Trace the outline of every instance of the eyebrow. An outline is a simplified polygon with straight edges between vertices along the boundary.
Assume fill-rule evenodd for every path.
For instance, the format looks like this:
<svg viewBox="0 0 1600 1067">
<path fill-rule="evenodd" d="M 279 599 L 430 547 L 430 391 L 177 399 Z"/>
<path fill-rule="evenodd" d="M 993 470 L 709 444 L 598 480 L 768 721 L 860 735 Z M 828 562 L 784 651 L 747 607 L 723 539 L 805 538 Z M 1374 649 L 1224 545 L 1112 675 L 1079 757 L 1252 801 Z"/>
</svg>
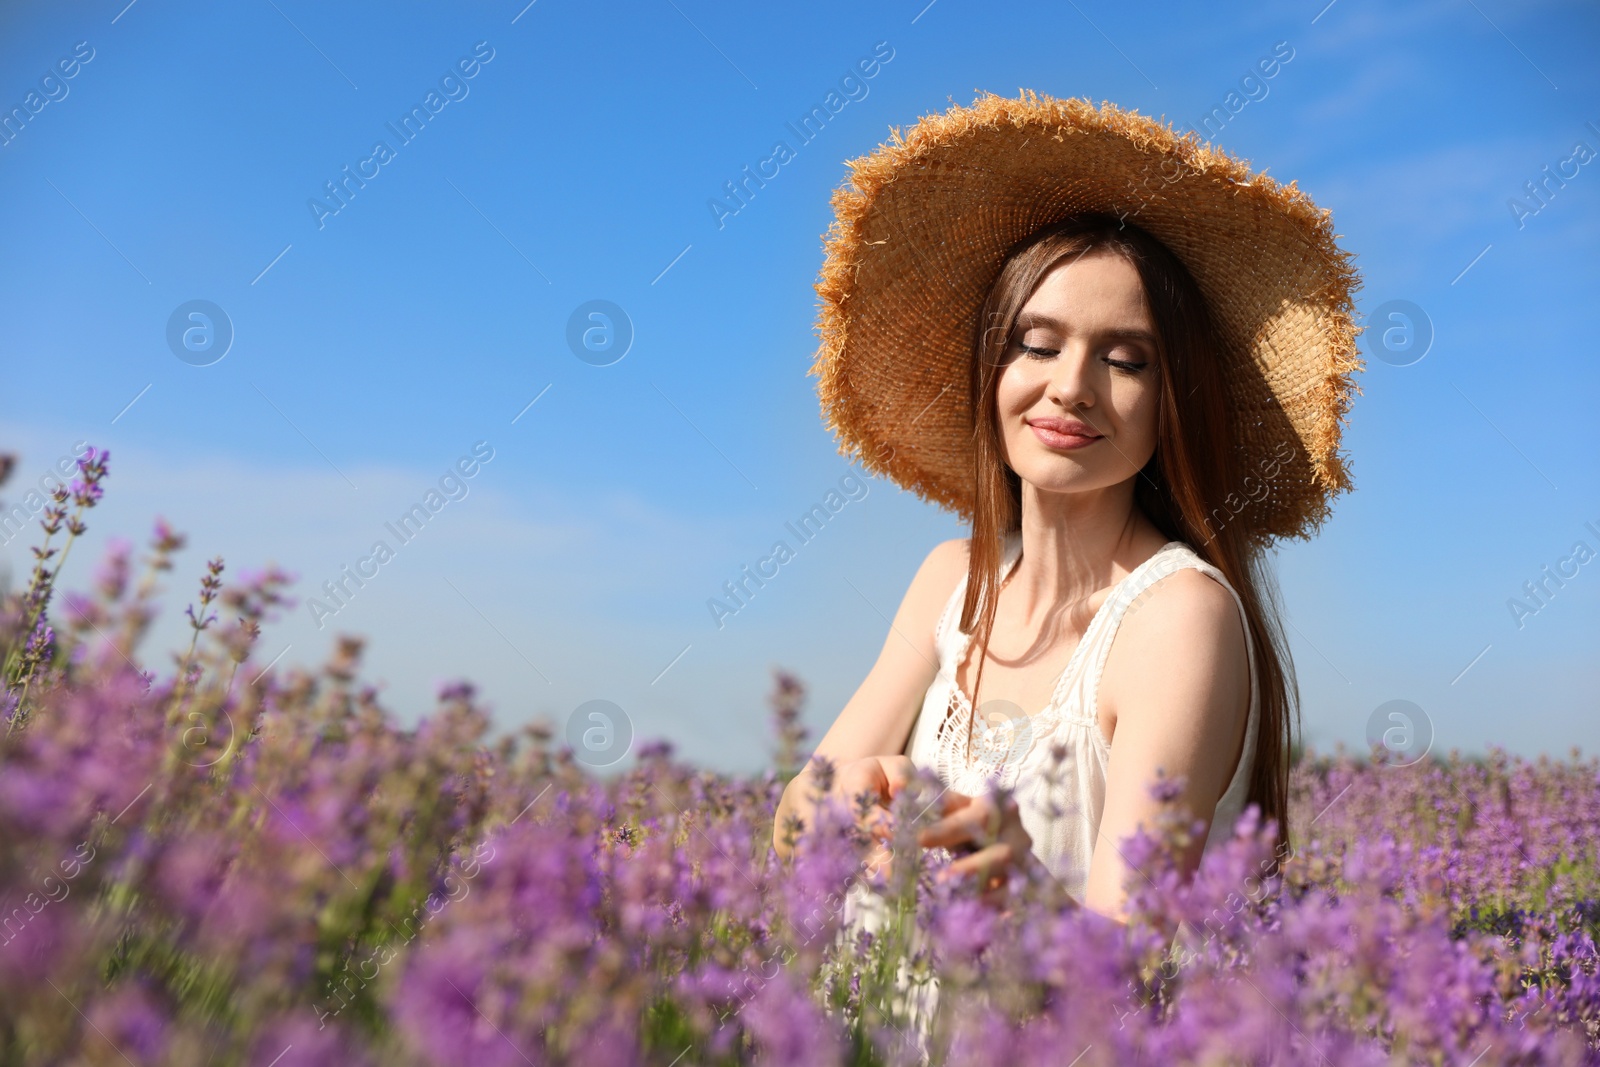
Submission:
<svg viewBox="0 0 1600 1067">
<path fill-rule="evenodd" d="M 1018 316 L 1016 326 L 1023 328 L 1030 328 L 1036 326 L 1051 328 L 1061 333 L 1073 333 L 1064 322 L 1051 316 L 1040 313 L 1026 313 Z M 1100 336 L 1126 340 L 1140 340 L 1155 346 L 1157 342 L 1156 336 L 1149 331 L 1138 328 L 1115 328 L 1100 332 Z"/>
</svg>

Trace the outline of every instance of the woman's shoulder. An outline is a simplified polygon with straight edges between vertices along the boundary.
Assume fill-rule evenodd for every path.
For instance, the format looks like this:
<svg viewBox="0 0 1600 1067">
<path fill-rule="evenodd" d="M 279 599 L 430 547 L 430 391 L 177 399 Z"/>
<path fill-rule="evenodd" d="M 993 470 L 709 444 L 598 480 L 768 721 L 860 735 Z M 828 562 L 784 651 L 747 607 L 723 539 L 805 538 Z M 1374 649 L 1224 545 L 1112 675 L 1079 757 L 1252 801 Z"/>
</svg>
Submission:
<svg viewBox="0 0 1600 1067">
<path fill-rule="evenodd" d="M 1168 541 L 1151 560 L 1137 593 L 1130 604 L 1125 622 L 1130 622 L 1137 616 L 1146 614 L 1148 622 L 1175 628 L 1197 625 L 1213 625 L 1239 618 L 1240 610 L 1236 592 L 1223 573 L 1185 541 Z"/>
<path fill-rule="evenodd" d="M 970 538 L 955 538 L 938 543 L 929 551 L 912 583 L 914 589 L 920 588 L 923 600 L 933 607 L 935 620 L 946 602 L 967 575 L 970 563 Z"/>
<path fill-rule="evenodd" d="M 968 572 L 970 553 L 969 538 L 956 538 L 937 543 L 927 554 L 907 589 L 902 607 L 904 628 L 911 632 L 933 634 L 947 605 Z"/>
<path fill-rule="evenodd" d="M 933 578 L 937 578 L 941 584 L 948 581 L 951 586 L 967 573 L 970 560 L 970 538 L 955 538 L 940 542 L 931 549 L 925 558 L 922 567 Z"/>
<path fill-rule="evenodd" d="M 1106 735 L 1148 752 L 1158 752 L 1164 761 L 1178 753 L 1206 753 L 1198 765 L 1217 798 L 1230 782 L 1233 750 L 1210 739 L 1245 736 L 1253 707 L 1250 640 L 1242 609 L 1224 575 L 1182 542 L 1170 542 L 1146 571 L 1146 586 L 1132 599 L 1105 650 L 1092 704 L 1108 723 Z"/>
<path fill-rule="evenodd" d="M 1125 602 L 1116 626 L 1116 647 L 1124 662 L 1162 662 L 1169 676 L 1181 674 L 1242 676 L 1248 673 L 1251 639 L 1242 601 L 1223 573 L 1185 542 L 1177 541 L 1166 544 Z"/>
</svg>

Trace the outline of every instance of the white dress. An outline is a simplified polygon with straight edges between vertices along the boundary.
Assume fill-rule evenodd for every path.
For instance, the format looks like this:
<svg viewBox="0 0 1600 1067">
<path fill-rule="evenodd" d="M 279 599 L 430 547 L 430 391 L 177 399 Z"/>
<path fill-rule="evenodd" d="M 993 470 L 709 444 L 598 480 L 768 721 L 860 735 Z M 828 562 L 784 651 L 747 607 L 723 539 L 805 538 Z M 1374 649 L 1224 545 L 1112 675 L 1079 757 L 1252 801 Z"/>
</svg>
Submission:
<svg viewBox="0 0 1600 1067">
<path fill-rule="evenodd" d="M 1230 838 L 1248 793 L 1259 719 L 1259 695 L 1254 684 L 1254 649 L 1242 602 L 1224 576 L 1183 541 L 1170 541 L 1116 585 L 1092 618 L 1044 709 L 1031 715 L 1003 702 L 986 702 L 973 734 L 971 763 L 967 751 L 973 709 L 954 679 L 972 638 L 959 630 L 959 615 L 969 577 L 964 577 L 950 596 L 935 631 L 939 671 L 926 693 L 905 752 L 916 766 L 934 769 L 947 787 L 972 796 L 982 794 L 990 777 L 1014 791 L 1021 822 L 1032 838 L 1035 855 L 1075 900 L 1082 902 L 1104 803 L 1109 748 L 1097 722 L 1097 687 L 1115 635 L 1128 610 L 1161 579 L 1183 568 L 1194 568 L 1216 580 L 1233 595 L 1245 630 L 1251 692 L 1243 750 L 1236 769 L 1215 810 L 1204 849 L 1206 853 Z M 883 918 L 882 898 L 856 882 L 845 902 L 846 931 L 879 929 Z M 1001 573 L 1007 575 L 1021 555 L 1020 530 L 1007 535 Z M 931 1011 L 937 990 L 925 987 L 911 998 L 920 1004 L 912 1017 Z M 1045 777 L 1052 747 L 1065 750 L 1052 785 Z"/>
<path fill-rule="evenodd" d="M 905 752 L 916 766 L 934 768 L 943 782 L 955 791 L 974 796 L 985 791 L 987 778 L 995 777 L 1000 785 L 1014 789 L 1022 824 L 1032 837 L 1036 855 L 1072 896 L 1081 903 L 1103 808 L 1109 747 L 1098 725 L 1097 687 L 1116 632 L 1131 606 L 1159 580 L 1183 568 L 1196 568 L 1222 584 L 1234 596 L 1245 630 L 1250 677 L 1254 678 L 1254 651 L 1242 603 L 1222 574 L 1182 541 L 1170 541 L 1116 585 L 1095 614 L 1065 668 L 1046 708 L 1019 721 L 996 713 L 1001 702 L 986 702 L 974 738 L 974 762 L 967 764 L 966 750 L 973 709 L 955 681 L 956 668 L 965 659 L 971 638 L 957 627 L 968 578 L 963 578 L 948 601 L 935 633 L 939 657 L 938 675 L 927 691 Z M 1248 791 L 1259 714 L 1258 697 L 1253 682 L 1243 752 L 1231 781 L 1217 805 L 1206 844 L 1207 850 L 1230 837 Z M 1065 815 L 1051 820 L 1043 773 L 1053 744 L 1066 749 L 1053 799 Z M 1008 535 L 1002 573 L 1008 573 L 1020 555 L 1020 532 Z"/>
</svg>

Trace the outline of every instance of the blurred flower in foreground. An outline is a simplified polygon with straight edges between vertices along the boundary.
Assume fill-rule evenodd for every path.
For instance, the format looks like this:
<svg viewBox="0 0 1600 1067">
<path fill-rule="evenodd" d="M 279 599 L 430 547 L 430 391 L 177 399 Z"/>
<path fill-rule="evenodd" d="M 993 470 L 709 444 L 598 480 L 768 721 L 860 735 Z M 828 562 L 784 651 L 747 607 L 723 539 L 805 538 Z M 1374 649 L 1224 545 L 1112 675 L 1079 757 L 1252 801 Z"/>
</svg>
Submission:
<svg viewBox="0 0 1600 1067">
<path fill-rule="evenodd" d="M 604 778 L 585 773 L 542 720 L 491 739 L 491 719 L 471 682 L 444 683 L 432 714 L 403 727 L 361 679 L 362 638 L 343 634 L 314 671 L 280 661 L 261 638 L 290 600 L 291 576 L 275 567 L 235 573 L 215 558 L 198 574 L 187 645 L 163 677 L 138 652 L 184 537 L 159 521 L 142 555 L 113 538 L 85 593 L 54 593 L 69 550 L 103 491 L 107 455 L 93 449 L 44 515 L 31 581 L 0 604 L 0 653 L 5 665 L 0 742 L 0 1063 L 316 1065 L 601 1064 L 998 1064 L 1575 1064 L 1600 1062 L 1600 761 L 1448 756 L 1392 768 L 1339 754 L 1301 759 L 1292 772 L 1293 823 L 1310 831 L 1287 844 L 1251 810 L 1190 879 L 1176 860 L 1195 832 L 1171 781 L 1156 784 L 1169 807 L 1156 824 L 1120 844 L 1131 867 L 1127 924 L 1064 903 L 1045 881 L 1016 878 L 1002 908 L 935 876 L 949 854 L 913 846 L 937 782 L 919 779 L 896 797 L 889 869 L 866 869 L 870 843 L 843 802 L 824 802 L 785 861 L 771 847 L 776 800 L 805 759 L 804 684 L 780 669 L 770 699 L 777 750 L 772 774 L 722 775 L 680 763 L 666 740 L 641 742 L 633 769 Z M 861 932 L 845 921 L 848 899 L 871 888 L 884 903 L 881 927 Z"/>
</svg>

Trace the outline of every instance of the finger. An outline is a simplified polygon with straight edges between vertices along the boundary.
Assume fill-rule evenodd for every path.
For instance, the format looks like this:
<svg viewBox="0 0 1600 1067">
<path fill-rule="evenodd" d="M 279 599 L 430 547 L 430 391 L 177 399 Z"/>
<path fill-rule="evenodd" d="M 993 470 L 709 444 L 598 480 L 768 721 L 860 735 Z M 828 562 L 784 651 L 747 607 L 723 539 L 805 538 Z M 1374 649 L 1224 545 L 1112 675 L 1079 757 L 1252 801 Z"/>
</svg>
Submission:
<svg viewBox="0 0 1600 1067">
<path fill-rule="evenodd" d="M 861 827 L 874 837 L 880 839 L 887 839 L 893 835 L 895 824 L 893 814 L 886 808 L 877 805 L 861 822 Z"/>
<path fill-rule="evenodd" d="M 969 807 L 933 823 L 919 832 L 918 841 L 924 847 L 952 846 L 964 842 L 976 840 L 981 830 L 981 815 Z"/>
<path fill-rule="evenodd" d="M 856 782 L 875 782 L 883 777 L 881 760 L 876 757 L 867 757 L 852 761 L 844 766 L 840 772 L 840 778 Z"/>
<path fill-rule="evenodd" d="M 1033 840 L 1024 827 L 1014 824 L 1005 828 L 999 836 L 998 841 L 1010 844 L 1018 856 L 1025 856 L 1032 853 Z"/>
<path fill-rule="evenodd" d="M 844 795 L 844 799 L 847 809 L 854 814 L 858 821 L 863 819 L 873 812 L 886 809 L 886 801 L 880 792 L 875 788 L 870 787 L 850 792 Z"/>
<path fill-rule="evenodd" d="M 908 757 L 902 755 L 880 758 L 881 768 L 884 774 L 888 796 L 894 797 L 915 778 L 916 766 Z"/>
<path fill-rule="evenodd" d="M 1002 872 L 1012 862 L 1013 854 L 1010 845 L 999 843 L 980 850 L 970 855 L 954 861 L 946 869 L 951 877 L 975 874 L 986 879 L 989 874 Z"/>
<path fill-rule="evenodd" d="M 951 832 L 950 827 L 957 826 L 965 828 L 961 839 L 969 839 L 984 845 L 995 840 L 1004 824 L 1004 818 L 999 808 L 990 797 L 963 797 L 960 806 L 940 820 L 925 829 L 924 834 L 931 835 L 936 839 L 923 841 L 927 845 L 947 843 L 939 839 Z"/>
<path fill-rule="evenodd" d="M 836 780 L 836 788 L 852 799 L 865 792 L 881 797 L 886 789 L 886 783 L 875 760 L 851 764 Z"/>
<path fill-rule="evenodd" d="M 938 809 L 941 816 L 946 816 L 969 807 L 977 798 L 948 788 L 936 798 L 934 802 Z"/>
</svg>

